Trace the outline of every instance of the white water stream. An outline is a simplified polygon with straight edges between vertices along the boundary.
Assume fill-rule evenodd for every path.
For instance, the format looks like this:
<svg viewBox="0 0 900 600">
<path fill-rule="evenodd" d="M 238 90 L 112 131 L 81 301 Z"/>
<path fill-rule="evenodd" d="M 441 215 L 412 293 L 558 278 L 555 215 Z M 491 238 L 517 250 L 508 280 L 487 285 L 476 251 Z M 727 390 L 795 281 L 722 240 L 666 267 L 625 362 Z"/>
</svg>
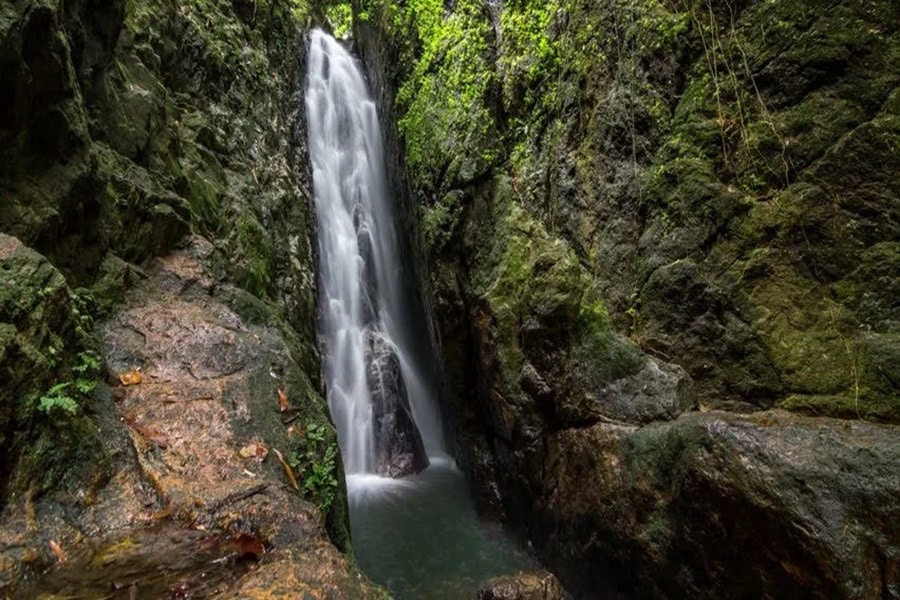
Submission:
<svg viewBox="0 0 900 600">
<path fill-rule="evenodd" d="M 424 330 L 423 316 L 414 314 L 406 295 L 409 289 L 400 255 L 395 203 L 386 178 L 383 145 L 376 108 L 357 60 L 330 36 L 317 29 L 311 33 L 306 95 L 310 153 L 318 228 L 320 272 L 320 329 L 323 341 L 329 407 L 338 432 L 346 472 L 351 476 L 375 473 L 375 441 L 372 394 L 366 378 L 367 334 L 376 331 L 392 344 L 401 367 L 413 417 L 429 457 L 444 455 L 441 426 L 437 413 L 436 402 L 419 359 L 412 350 L 415 338 Z"/>
<path fill-rule="evenodd" d="M 369 577 L 388 588 L 397 600 L 453 600 L 472 596 L 480 580 L 536 566 L 532 559 L 508 539 L 499 527 L 482 522 L 476 515 L 464 477 L 444 450 L 436 400 L 426 377 L 427 358 L 413 350 L 427 347 L 425 317 L 414 308 L 408 271 L 403 268 L 396 203 L 388 184 L 377 112 L 358 62 L 334 39 L 318 30 L 311 33 L 306 101 L 319 245 L 320 281 L 320 330 L 329 406 L 338 434 L 346 471 L 355 557 Z M 378 416 L 372 402 L 378 397 L 383 404 L 387 388 L 395 398 L 397 363 L 430 466 L 421 473 L 397 480 L 379 475 L 378 434 L 384 446 L 384 427 L 376 431 Z M 382 356 L 396 357 L 396 362 L 373 362 L 373 333 L 377 337 Z M 373 392 L 372 365 L 378 374 L 388 373 L 375 381 L 386 385 Z"/>
</svg>

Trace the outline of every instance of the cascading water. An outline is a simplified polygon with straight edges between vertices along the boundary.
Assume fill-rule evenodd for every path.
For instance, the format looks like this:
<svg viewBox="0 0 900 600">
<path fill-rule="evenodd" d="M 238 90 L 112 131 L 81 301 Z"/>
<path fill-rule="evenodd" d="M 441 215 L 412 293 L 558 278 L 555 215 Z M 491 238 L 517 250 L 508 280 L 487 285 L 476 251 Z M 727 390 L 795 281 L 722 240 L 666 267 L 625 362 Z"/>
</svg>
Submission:
<svg viewBox="0 0 900 600">
<path fill-rule="evenodd" d="M 375 473 L 393 476 L 411 474 L 428 465 L 426 455 L 443 454 L 441 428 L 427 381 L 411 349 L 416 326 L 421 328 L 421 320 L 410 314 L 399 253 L 399 243 L 384 166 L 383 147 L 376 109 L 356 60 L 338 42 L 319 30 L 311 36 L 306 101 L 309 124 L 309 143 L 319 234 L 321 298 L 320 320 L 330 409 L 337 428 L 346 471 L 350 474 Z"/>
<path fill-rule="evenodd" d="M 309 142 L 319 240 L 320 286 L 320 328 L 329 407 L 336 426 L 347 477 L 354 551 L 360 565 L 372 579 L 387 586 L 396 598 L 454 599 L 471 595 L 479 580 L 533 566 L 531 559 L 507 540 L 500 530 L 478 520 L 461 474 L 444 452 L 440 421 L 426 373 L 414 349 L 427 346 L 421 339 L 424 317 L 414 309 L 399 250 L 401 245 L 386 173 L 377 111 L 357 61 L 334 39 L 318 30 L 311 33 L 306 94 Z"/>
</svg>

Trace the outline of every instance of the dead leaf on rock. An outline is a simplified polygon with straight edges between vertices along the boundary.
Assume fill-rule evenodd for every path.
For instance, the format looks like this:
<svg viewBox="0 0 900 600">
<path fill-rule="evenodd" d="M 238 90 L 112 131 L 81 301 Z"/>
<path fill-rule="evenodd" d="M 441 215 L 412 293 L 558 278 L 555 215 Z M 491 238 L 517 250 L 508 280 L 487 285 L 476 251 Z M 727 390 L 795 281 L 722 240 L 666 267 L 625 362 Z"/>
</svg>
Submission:
<svg viewBox="0 0 900 600">
<path fill-rule="evenodd" d="M 139 368 L 133 368 L 129 370 L 119 374 L 119 379 L 122 384 L 126 386 L 139 384 L 142 380 L 142 376 Z"/>
<path fill-rule="evenodd" d="M 53 540 L 49 540 L 48 544 L 51 550 L 57 559 L 59 564 L 63 565 L 67 564 L 67 560 L 65 555 L 61 547 L 58 543 Z"/>
<path fill-rule="evenodd" d="M 262 462 L 268 454 L 268 449 L 262 444 L 253 442 L 240 449 L 239 454 L 244 458 L 251 458 L 258 462 Z"/>
<path fill-rule="evenodd" d="M 265 548 L 258 538 L 251 534 L 241 532 L 236 535 L 234 539 L 237 558 L 241 559 L 246 558 L 257 560 L 265 553 Z"/>
<path fill-rule="evenodd" d="M 150 516 L 152 520 L 161 520 L 166 518 L 172 515 L 173 511 L 173 507 L 171 505 L 154 513 Z"/>
<path fill-rule="evenodd" d="M 299 486 L 294 475 L 291 467 L 285 460 L 282 455 L 277 449 L 273 449 L 273 451 L 282 465 L 283 469 L 291 484 L 294 489 L 299 492 L 300 490 Z"/>
<path fill-rule="evenodd" d="M 277 390 L 278 394 L 279 408 L 282 413 L 287 410 L 289 406 L 288 398 L 285 390 L 281 388 Z"/>
</svg>

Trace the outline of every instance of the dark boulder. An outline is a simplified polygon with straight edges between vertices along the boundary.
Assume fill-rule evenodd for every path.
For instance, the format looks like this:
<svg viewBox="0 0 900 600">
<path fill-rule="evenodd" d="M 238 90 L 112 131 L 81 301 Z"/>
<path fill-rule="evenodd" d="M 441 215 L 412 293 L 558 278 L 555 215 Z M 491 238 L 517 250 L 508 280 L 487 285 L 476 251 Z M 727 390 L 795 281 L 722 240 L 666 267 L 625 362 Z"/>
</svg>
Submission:
<svg viewBox="0 0 900 600">
<path fill-rule="evenodd" d="M 900 505 L 895 501 L 900 487 L 900 430 L 895 426 L 796 416 L 779 410 L 750 415 L 737 415 L 721 412 L 691 413 L 675 420 L 638 428 L 605 423 L 586 428 L 565 430 L 549 436 L 532 530 L 539 555 L 577 597 L 594 598 L 597 590 L 612 586 L 628 596 L 712 598 L 734 597 L 773 598 L 900 598 Z"/>
<path fill-rule="evenodd" d="M 379 332 L 370 331 L 368 335 L 367 382 L 371 393 L 374 417 L 376 464 L 377 473 L 392 477 L 402 477 L 416 473 L 426 468 L 429 463 L 421 436 L 413 418 L 397 352 L 396 347 Z"/>
<path fill-rule="evenodd" d="M 6 507 L 11 498 L 39 495 L 52 487 L 71 491 L 86 489 L 86 481 L 101 481 L 108 476 L 106 456 L 101 449 L 96 428 L 85 414 L 84 405 L 93 386 L 97 357 L 90 347 L 86 332 L 89 322 L 83 311 L 88 299 L 70 289 L 64 277 L 47 258 L 15 237 L 0 233 L 0 457 L 0 508 Z"/>
</svg>

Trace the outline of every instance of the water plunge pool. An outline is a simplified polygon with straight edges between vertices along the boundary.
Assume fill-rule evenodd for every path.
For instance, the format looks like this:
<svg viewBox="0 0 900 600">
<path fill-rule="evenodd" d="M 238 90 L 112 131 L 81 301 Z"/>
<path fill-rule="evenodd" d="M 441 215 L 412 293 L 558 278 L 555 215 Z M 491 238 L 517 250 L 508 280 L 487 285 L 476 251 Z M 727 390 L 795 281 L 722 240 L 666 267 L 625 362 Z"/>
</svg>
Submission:
<svg viewBox="0 0 900 600">
<path fill-rule="evenodd" d="M 537 562 L 514 541 L 499 525 L 487 522 L 476 514 L 465 478 L 449 459 L 433 459 L 430 468 L 413 477 L 396 480 L 370 475 L 348 475 L 348 488 L 354 552 L 359 565 L 369 578 L 388 589 L 397 600 L 456 600 L 472 598 L 479 585 L 491 577 L 539 568 Z"/>
</svg>

